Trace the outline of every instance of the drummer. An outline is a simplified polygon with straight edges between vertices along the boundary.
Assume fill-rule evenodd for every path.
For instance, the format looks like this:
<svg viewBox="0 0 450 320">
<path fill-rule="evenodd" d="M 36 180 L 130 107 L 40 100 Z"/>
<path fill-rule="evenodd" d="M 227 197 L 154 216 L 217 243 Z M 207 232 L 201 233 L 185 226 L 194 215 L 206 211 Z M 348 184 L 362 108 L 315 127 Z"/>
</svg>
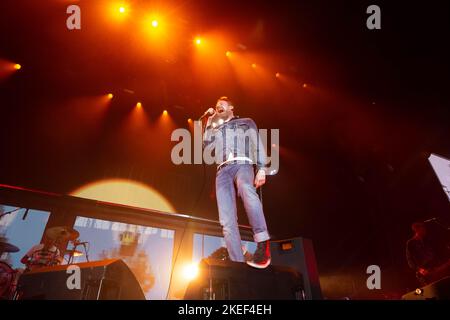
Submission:
<svg viewBox="0 0 450 320">
<path fill-rule="evenodd" d="M 63 257 L 58 247 L 59 243 L 59 239 L 54 240 L 47 237 L 39 244 L 32 247 L 25 255 L 20 261 L 27 266 L 27 270 L 31 271 L 37 268 L 48 266 L 60 265 L 63 261 Z"/>
</svg>

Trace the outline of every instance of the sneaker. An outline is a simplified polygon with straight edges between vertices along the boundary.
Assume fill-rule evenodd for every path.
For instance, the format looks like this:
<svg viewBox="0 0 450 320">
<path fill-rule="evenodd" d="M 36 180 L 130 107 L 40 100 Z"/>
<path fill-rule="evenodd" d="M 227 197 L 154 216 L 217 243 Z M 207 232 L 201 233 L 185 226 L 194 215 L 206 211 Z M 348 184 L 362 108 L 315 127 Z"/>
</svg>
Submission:
<svg viewBox="0 0 450 320">
<path fill-rule="evenodd" d="M 257 243 L 257 248 L 253 256 L 253 260 L 247 261 L 247 264 L 255 268 L 262 269 L 266 268 L 270 264 L 271 260 L 270 249 L 270 245 L 269 240 Z"/>
<path fill-rule="evenodd" d="M 246 248 L 243 248 L 244 261 L 246 262 L 254 260 L 253 259 L 253 254 L 246 250 Z"/>
</svg>

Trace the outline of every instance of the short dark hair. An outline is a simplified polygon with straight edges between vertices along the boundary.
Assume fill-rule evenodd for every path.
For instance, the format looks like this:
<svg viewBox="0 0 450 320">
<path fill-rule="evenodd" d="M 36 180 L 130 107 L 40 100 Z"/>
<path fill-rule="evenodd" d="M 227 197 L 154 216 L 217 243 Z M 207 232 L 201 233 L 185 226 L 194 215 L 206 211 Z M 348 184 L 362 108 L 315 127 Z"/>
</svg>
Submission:
<svg viewBox="0 0 450 320">
<path fill-rule="evenodd" d="M 232 101 L 226 96 L 223 96 L 219 98 L 218 101 L 220 101 L 220 100 L 228 102 L 229 105 L 233 105 Z"/>
</svg>

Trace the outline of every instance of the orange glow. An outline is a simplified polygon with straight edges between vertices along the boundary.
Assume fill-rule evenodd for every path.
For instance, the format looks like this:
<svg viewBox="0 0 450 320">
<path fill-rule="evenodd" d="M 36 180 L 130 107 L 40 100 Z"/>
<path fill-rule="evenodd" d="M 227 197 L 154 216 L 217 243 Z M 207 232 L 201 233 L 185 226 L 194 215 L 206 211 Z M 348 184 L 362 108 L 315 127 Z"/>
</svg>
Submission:
<svg viewBox="0 0 450 320">
<path fill-rule="evenodd" d="M 119 12 L 121 13 L 125 13 L 126 9 L 124 6 L 120 6 L 122 7 L 119 7 Z"/>
<path fill-rule="evenodd" d="M 163 113 L 164 116 L 167 116 L 168 115 L 168 111 L 166 110 L 164 110 Z"/>
<path fill-rule="evenodd" d="M 275 75 L 278 79 L 280 77 L 280 73 L 276 73 L 277 74 Z"/>
<path fill-rule="evenodd" d="M 158 28 L 158 21 L 157 20 L 153 20 L 151 23 L 152 27 L 156 28 L 157 26 Z"/>
<path fill-rule="evenodd" d="M 303 84 L 303 88 L 307 88 L 308 85 L 305 83 Z"/>
<path fill-rule="evenodd" d="M 71 193 L 72 196 L 108 202 L 131 206 L 135 207 L 153 209 L 168 212 L 175 212 L 174 208 L 168 200 L 156 190 L 149 186 L 136 181 L 121 179 L 107 179 L 90 183 L 76 190 Z"/>
<path fill-rule="evenodd" d="M 142 103 L 141 102 L 137 102 L 136 106 L 137 108 L 141 108 L 142 107 Z"/>
<path fill-rule="evenodd" d="M 251 67 L 255 69 L 256 68 L 256 64 L 254 62 L 251 66 L 253 66 Z"/>
<path fill-rule="evenodd" d="M 232 75 L 232 69 L 229 62 L 234 58 L 234 53 L 230 58 L 225 58 L 227 50 L 233 43 L 231 39 L 225 34 L 221 32 L 211 32 L 209 33 L 196 36 L 198 37 L 192 39 L 192 51 L 194 67 L 193 70 L 203 90 L 217 89 L 217 84 L 220 83 L 222 84 L 229 80 Z"/>
<path fill-rule="evenodd" d="M 230 57 L 231 56 L 231 52 L 229 51 L 227 51 L 226 54 L 227 57 Z"/>
<path fill-rule="evenodd" d="M 187 120 L 190 125 L 192 123 L 192 119 L 190 118 Z"/>
<path fill-rule="evenodd" d="M 114 98 L 113 97 L 113 94 L 111 93 L 110 93 L 106 96 L 110 99 Z"/>
<path fill-rule="evenodd" d="M 19 70 L 22 68 L 20 64 L 15 64 L 14 67 L 14 69 Z"/>
</svg>

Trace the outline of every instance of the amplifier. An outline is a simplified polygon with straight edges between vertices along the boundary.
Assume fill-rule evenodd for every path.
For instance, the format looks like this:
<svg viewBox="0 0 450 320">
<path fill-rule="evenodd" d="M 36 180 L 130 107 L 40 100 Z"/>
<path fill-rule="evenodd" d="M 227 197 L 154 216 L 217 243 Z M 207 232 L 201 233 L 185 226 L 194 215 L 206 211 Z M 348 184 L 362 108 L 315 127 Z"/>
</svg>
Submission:
<svg viewBox="0 0 450 320">
<path fill-rule="evenodd" d="M 302 278 L 299 272 L 292 268 L 272 265 L 265 269 L 257 269 L 250 267 L 244 263 L 210 259 L 203 259 L 199 265 L 199 274 L 188 286 L 184 299 L 189 300 L 301 300 L 305 299 Z"/>
<path fill-rule="evenodd" d="M 24 300 L 36 299 L 43 300 L 145 300 L 144 294 L 136 278 L 125 262 L 119 259 L 106 260 L 75 264 L 80 268 L 80 287 L 72 289 L 67 285 L 68 279 L 74 274 L 67 272 L 68 265 L 64 265 L 40 268 L 23 274 L 19 280 L 17 298 Z"/>
</svg>

